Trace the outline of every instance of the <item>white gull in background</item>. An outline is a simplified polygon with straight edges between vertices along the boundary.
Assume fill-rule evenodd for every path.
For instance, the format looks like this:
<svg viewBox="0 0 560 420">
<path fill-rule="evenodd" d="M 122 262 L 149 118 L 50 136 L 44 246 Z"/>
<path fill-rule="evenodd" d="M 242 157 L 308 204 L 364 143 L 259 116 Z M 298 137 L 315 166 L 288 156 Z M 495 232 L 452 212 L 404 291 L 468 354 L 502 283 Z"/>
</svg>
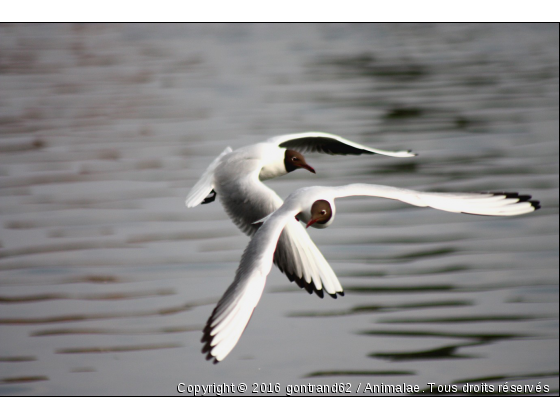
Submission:
<svg viewBox="0 0 560 420">
<path fill-rule="evenodd" d="M 282 232 L 297 219 L 306 223 L 306 227 L 326 228 L 333 222 L 336 211 L 334 199 L 351 196 L 371 196 L 398 200 L 415 206 L 432 208 L 450 212 L 492 216 L 513 216 L 528 213 L 540 208 L 539 202 L 530 200 L 531 196 L 514 193 L 430 193 L 379 185 L 365 184 L 351 184 L 346 186 L 332 187 L 309 187 L 298 189 L 273 213 L 260 220 L 263 224 L 253 236 L 243 254 L 233 282 L 218 303 L 204 328 L 202 342 L 205 343 L 202 351 L 216 363 L 224 359 L 236 345 L 247 325 L 261 297 L 267 277 L 272 268 L 274 252 Z"/>
<path fill-rule="evenodd" d="M 394 157 L 411 157 L 416 155 L 408 151 L 391 152 L 364 146 L 332 134 L 317 132 L 305 132 L 274 137 L 260 143 L 243 147 L 233 151 L 229 146 L 212 162 L 186 197 L 186 206 L 190 208 L 214 201 L 217 195 L 232 221 L 246 234 L 253 235 L 260 226 L 253 223 L 276 211 L 283 203 L 282 199 L 261 181 L 284 175 L 299 168 L 303 168 L 315 173 L 314 169 L 309 166 L 300 152 L 319 152 L 337 155 L 379 154 Z M 274 262 L 287 277 L 309 292 L 323 297 L 323 290 L 333 297 L 343 294 L 343 290 L 333 270 L 300 223 L 294 219 L 288 221 L 279 240 L 274 257 Z"/>
</svg>

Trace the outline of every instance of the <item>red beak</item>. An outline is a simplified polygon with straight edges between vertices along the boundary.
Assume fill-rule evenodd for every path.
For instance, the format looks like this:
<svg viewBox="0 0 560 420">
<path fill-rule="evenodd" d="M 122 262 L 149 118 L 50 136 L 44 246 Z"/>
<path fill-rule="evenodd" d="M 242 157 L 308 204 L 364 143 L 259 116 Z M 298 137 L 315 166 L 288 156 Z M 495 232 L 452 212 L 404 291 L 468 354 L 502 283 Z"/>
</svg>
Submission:
<svg viewBox="0 0 560 420">
<path fill-rule="evenodd" d="M 317 222 L 317 220 L 316 219 L 312 219 L 307 223 L 306 228 L 307 228 Z"/>
<path fill-rule="evenodd" d="M 317 172 L 312 167 L 306 164 L 304 165 L 301 166 L 301 167 L 306 169 L 311 172 L 315 174 Z"/>
</svg>

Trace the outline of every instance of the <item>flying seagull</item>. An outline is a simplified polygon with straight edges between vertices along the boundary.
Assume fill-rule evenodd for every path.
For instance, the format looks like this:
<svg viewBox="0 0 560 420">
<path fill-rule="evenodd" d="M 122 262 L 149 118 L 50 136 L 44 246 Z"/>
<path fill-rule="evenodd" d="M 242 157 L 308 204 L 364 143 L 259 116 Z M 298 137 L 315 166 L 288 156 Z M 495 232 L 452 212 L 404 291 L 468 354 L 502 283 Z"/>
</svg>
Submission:
<svg viewBox="0 0 560 420">
<path fill-rule="evenodd" d="M 279 208 L 259 221 L 263 224 L 253 236 L 243 254 L 233 282 L 217 304 L 203 331 L 203 353 L 207 353 L 207 359 L 216 363 L 224 359 L 236 345 L 248 323 L 262 294 L 267 277 L 272 267 L 275 249 L 284 230 L 295 223 L 296 218 L 306 224 L 306 227 L 325 228 L 333 223 L 336 212 L 334 199 L 351 196 L 366 196 L 379 197 L 397 200 L 419 207 L 427 207 L 450 212 L 492 216 L 514 216 L 532 212 L 540 208 L 539 201 L 531 201 L 531 196 L 514 193 L 430 193 L 373 184 L 351 184 L 346 186 L 330 187 L 308 187 L 299 189 L 292 193 Z"/>
</svg>

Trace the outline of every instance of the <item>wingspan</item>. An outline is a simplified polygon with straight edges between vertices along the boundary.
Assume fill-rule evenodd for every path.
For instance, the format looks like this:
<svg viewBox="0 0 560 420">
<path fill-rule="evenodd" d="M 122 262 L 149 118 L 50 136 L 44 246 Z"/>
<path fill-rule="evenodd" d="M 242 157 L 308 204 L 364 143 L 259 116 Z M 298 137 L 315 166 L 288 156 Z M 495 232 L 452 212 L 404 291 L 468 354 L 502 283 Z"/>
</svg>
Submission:
<svg viewBox="0 0 560 420">
<path fill-rule="evenodd" d="M 198 181 L 193 187 L 187 196 L 185 203 L 188 208 L 196 207 L 200 204 L 205 204 L 214 201 L 216 194 L 214 190 L 214 174 L 215 170 L 219 164 L 222 157 L 232 152 L 231 147 L 227 147 L 209 166 Z"/>
<path fill-rule="evenodd" d="M 319 152 L 334 155 L 350 155 L 373 154 L 378 154 L 395 157 L 412 157 L 418 155 L 409 151 L 388 151 L 367 147 L 333 134 L 318 132 L 306 132 L 302 133 L 284 135 L 271 138 L 268 141 L 278 145 L 280 147 L 291 149 L 301 152 Z"/>
<path fill-rule="evenodd" d="M 531 212 L 540 208 L 540 202 L 532 200 L 530 195 L 520 195 L 516 193 L 505 192 L 495 193 L 438 193 L 422 192 L 380 185 L 368 184 L 351 184 L 343 187 L 332 187 L 334 197 L 361 196 L 373 196 L 398 200 L 418 207 L 431 207 L 435 209 L 451 212 L 493 216 L 514 216 Z"/>
</svg>

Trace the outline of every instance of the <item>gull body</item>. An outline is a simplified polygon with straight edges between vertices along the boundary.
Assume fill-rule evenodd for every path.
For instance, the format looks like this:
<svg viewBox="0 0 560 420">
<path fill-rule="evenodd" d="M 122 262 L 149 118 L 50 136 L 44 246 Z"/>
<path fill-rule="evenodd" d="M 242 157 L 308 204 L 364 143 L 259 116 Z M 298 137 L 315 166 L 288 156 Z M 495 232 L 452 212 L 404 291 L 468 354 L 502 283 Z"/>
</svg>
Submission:
<svg viewBox="0 0 560 420">
<path fill-rule="evenodd" d="M 532 212 L 540 208 L 539 202 L 530 200 L 531 196 L 514 193 L 430 193 L 373 184 L 351 184 L 346 186 L 330 187 L 308 187 L 299 189 L 292 193 L 277 210 L 260 221 L 262 225 L 252 238 L 243 254 L 233 282 L 222 297 L 208 320 L 203 332 L 203 353 L 207 353 L 207 359 L 212 360 L 216 363 L 224 359 L 236 345 L 249 321 L 263 291 L 267 277 L 272 268 L 274 251 L 282 232 L 296 217 L 310 227 L 325 228 L 332 224 L 336 213 L 335 199 L 350 196 L 370 196 L 398 200 L 415 206 L 432 208 L 450 212 L 492 216 L 514 216 Z"/>
<path fill-rule="evenodd" d="M 313 168 L 309 166 L 300 152 L 310 151 L 344 155 L 378 154 L 396 157 L 410 157 L 416 155 L 408 151 L 393 152 L 367 147 L 332 134 L 317 132 L 305 132 L 274 137 L 260 143 L 243 147 L 234 151 L 228 147 L 212 162 L 186 197 L 186 206 L 190 208 L 211 202 L 218 197 L 231 220 L 245 233 L 251 236 L 258 230 L 259 225 L 254 223 L 272 213 L 283 205 L 283 200 L 271 189 L 266 186 L 262 181 L 284 175 L 299 168 L 315 172 Z M 294 219 L 286 224 L 275 251 L 274 262 L 287 277 L 309 292 L 323 297 L 323 290 L 333 297 L 343 293 L 342 287 L 331 267 L 301 225 Z"/>
</svg>

